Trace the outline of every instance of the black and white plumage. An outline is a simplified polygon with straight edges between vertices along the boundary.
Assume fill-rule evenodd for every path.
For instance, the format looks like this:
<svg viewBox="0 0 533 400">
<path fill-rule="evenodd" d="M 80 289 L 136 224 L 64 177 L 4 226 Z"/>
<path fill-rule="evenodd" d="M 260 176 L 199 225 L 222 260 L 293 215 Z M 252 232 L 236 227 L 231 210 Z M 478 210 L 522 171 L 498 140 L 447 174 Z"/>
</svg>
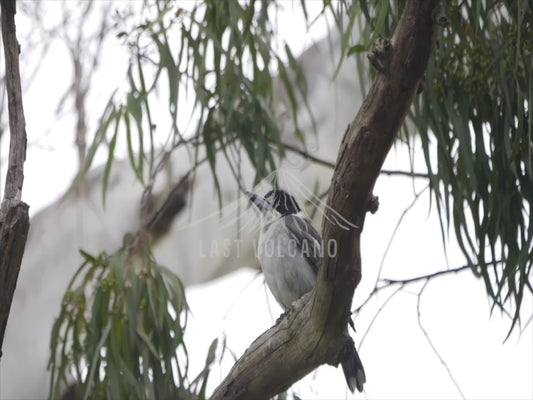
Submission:
<svg viewBox="0 0 533 400">
<path fill-rule="evenodd" d="M 258 247 L 258 257 L 268 286 L 274 297 L 285 311 L 289 310 L 294 302 L 313 289 L 316 284 L 321 255 L 321 238 L 309 219 L 305 217 L 294 197 L 284 190 L 276 189 L 268 192 L 264 198 L 252 193 L 247 193 L 248 197 L 262 213 L 262 224 Z M 348 386 L 352 392 L 357 388 L 361 393 L 366 379 L 363 366 L 354 346 L 349 355 L 342 363 L 343 369 Z"/>
</svg>

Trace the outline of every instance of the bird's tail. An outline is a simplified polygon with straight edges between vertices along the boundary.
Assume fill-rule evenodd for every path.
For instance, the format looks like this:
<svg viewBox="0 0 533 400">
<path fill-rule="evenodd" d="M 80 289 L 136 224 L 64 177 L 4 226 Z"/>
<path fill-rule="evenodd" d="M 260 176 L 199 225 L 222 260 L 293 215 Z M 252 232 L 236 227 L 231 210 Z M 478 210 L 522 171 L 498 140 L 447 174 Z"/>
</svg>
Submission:
<svg viewBox="0 0 533 400">
<path fill-rule="evenodd" d="M 347 344 L 343 359 L 341 362 L 346 381 L 349 388 L 352 393 L 353 393 L 356 387 L 359 392 L 363 392 L 363 386 L 366 381 L 366 378 L 363 366 L 358 354 L 352 341 Z"/>
</svg>

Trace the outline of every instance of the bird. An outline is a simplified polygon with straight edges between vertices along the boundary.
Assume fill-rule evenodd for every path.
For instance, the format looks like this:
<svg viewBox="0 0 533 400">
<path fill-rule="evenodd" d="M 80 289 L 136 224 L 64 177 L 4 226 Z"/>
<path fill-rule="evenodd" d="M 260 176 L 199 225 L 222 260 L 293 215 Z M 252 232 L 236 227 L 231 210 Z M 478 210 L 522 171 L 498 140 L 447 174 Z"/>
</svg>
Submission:
<svg viewBox="0 0 533 400">
<path fill-rule="evenodd" d="M 257 255 L 268 287 L 276 300 L 284 310 L 285 313 L 289 311 L 294 302 L 313 289 L 316 283 L 320 264 L 322 241 L 320 235 L 302 211 L 294 196 L 282 189 L 272 189 L 263 197 L 251 192 L 246 192 L 249 199 L 261 213 L 261 229 L 259 238 Z M 366 378 L 363 366 L 353 343 L 348 355 L 341 363 L 348 387 L 353 394 L 356 387 L 362 393 Z"/>
</svg>

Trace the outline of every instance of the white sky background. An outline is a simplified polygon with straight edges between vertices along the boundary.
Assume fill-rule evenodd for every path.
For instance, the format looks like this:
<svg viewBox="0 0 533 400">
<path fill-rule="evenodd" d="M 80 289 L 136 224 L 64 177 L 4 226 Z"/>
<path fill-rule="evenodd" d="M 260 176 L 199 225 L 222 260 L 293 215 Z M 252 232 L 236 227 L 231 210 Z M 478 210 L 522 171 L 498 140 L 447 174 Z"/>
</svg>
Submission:
<svg viewBox="0 0 533 400">
<path fill-rule="evenodd" d="M 430 338 L 450 370 L 466 398 L 521 399 L 533 398 L 533 330 L 530 324 L 520 337 L 518 330 L 503 344 L 510 321 L 496 312 L 490 317 L 490 308 L 482 281 L 474 278 L 469 271 L 430 282 L 420 300 L 421 319 Z M 460 398 L 460 394 L 449 377 L 446 368 L 432 350 L 417 323 L 417 295 L 420 285 L 406 288 L 388 303 L 371 327 L 359 351 L 367 373 L 367 383 L 364 394 L 351 395 L 347 391 L 342 370 L 324 366 L 292 388 L 303 398 Z M 68 107 L 59 118 L 55 113 L 57 103 L 71 81 L 72 68 L 64 44 L 54 40 L 45 59 L 39 62 L 39 71 L 24 97 L 28 137 L 28 147 L 23 198 L 31 207 L 32 214 L 59 197 L 69 185 L 77 169 L 76 151 L 73 145 L 75 118 Z M 193 314 L 186 334 L 193 371 L 201 370 L 211 340 L 225 332 L 229 348 L 238 357 L 258 335 L 271 326 L 281 310 L 265 289 L 262 276 L 252 269 L 244 269 L 211 283 L 189 288 L 188 298 Z M 384 263 L 383 276 L 400 279 L 463 265 L 464 261 L 457 249 L 451 246 L 447 254 L 448 264 L 444 255 L 438 221 L 434 212 L 428 213 L 426 195 L 417 209 L 409 213 L 398 231 Z M 367 217 L 362 245 L 363 257 L 363 281 L 355 293 L 354 308 L 358 305 L 372 289 L 382 257 L 400 215 L 412 199 L 411 180 L 380 177 L 375 189 L 381 204 L 378 213 Z M 97 121 L 110 93 L 123 78 L 128 61 L 128 51 L 122 48 L 117 40 L 111 40 L 104 49 L 101 68 L 95 77 L 89 100 L 89 143 Z M 324 34 L 327 29 L 320 25 L 307 34 L 297 3 L 285 2 L 285 12 L 279 13 L 279 29 L 282 37 L 289 42 L 296 53 Z M 357 345 L 367 331 L 378 308 L 387 298 L 390 291 L 384 291 L 356 320 L 357 333 L 353 336 Z M 386 163 L 388 169 L 408 169 L 406 153 L 393 150 Z M 210 376 L 211 391 L 232 365 L 228 352 L 220 370 Z M 17 21 L 19 39 L 32 30 L 31 22 L 18 12 Z M 43 22 L 60 16 L 59 2 L 47 2 Z M 2 174 L 5 173 L 7 142 L 5 138 L 1 144 Z M 533 307 L 530 296 L 524 307 L 524 315 L 530 315 Z M 26 52 L 22 41 L 22 60 Z M 310 8 L 320 6 L 317 1 Z"/>
</svg>

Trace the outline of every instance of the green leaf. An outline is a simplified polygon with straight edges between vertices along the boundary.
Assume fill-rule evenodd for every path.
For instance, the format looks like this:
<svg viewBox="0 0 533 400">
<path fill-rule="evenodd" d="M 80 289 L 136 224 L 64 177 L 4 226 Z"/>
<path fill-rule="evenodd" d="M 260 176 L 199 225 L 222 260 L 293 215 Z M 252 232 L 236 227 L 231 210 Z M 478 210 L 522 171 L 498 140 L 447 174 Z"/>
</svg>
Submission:
<svg viewBox="0 0 533 400">
<path fill-rule="evenodd" d="M 115 130 L 113 136 L 109 145 L 109 150 L 108 157 L 105 168 L 104 173 L 104 178 L 102 194 L 102 200 L 104 207 L 106 203 L 106 198 L 107 190 L 109 186 L 109 180 L 111 172 L 112 165 L 114 161 L 114 155 L 118 137 L 119 129 L 119 125 L 121 117 L 120 111 L 116 114 L 115 121 Z"/>
<path fill-rule="evenodd" d="M 365 52 L 366 50 L 366 46 L 361 44 L 357 44 L 357 45 L 352 46 L 348 49 L 347 56 L 349 57 L 355 54 L 359 54 Z"/>
<path fill-rule="evenodd" d="M 207 357 L 206 362 L 206 366 L 212 364 L 215 358 L 217 346 L 218 346 L 218 339 L 214 339 L 209 348 Z"/>
<path fill-rule="evenodd" d="M 84 396 L 84 400 L 87 400 L 90 396 L 90 390 L 92 386 L 96 385 L 95 380 L 96 366 L 100 364 L 96 362 L 100 357 L 100 350 L 102 349 L 111 329 L 111 321 L 108 322 L 101 332 L 101 335 L 97 345 L 92 355 L 91 366 L 88 373 L 87 378 L 87 389 Z"/>
</svg>

